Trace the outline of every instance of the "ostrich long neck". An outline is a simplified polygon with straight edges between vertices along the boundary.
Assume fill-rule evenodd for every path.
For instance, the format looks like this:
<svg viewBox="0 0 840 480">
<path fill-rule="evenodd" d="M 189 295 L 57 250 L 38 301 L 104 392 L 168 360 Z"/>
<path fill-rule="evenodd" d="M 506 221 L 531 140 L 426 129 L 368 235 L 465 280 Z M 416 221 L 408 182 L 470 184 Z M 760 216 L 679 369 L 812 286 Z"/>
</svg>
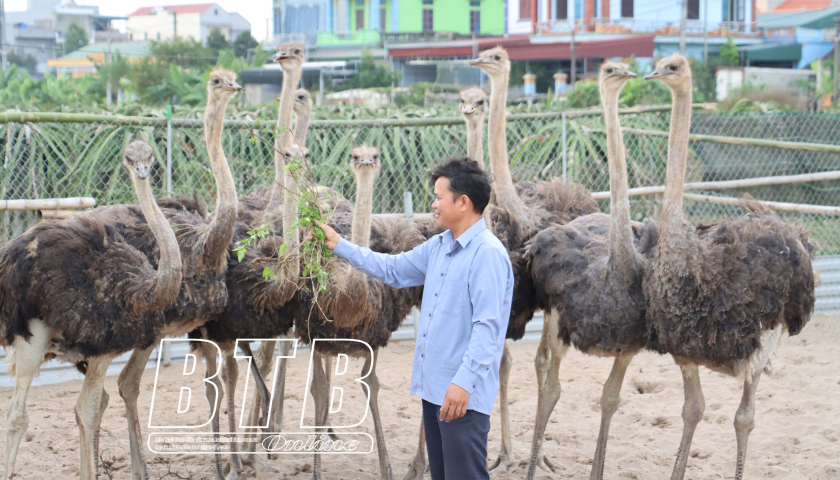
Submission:
<svg viewBox="0 0 840 480">
<path fill-rule="evenodd" d="M 608 91 L 602 84 L 601 92 L 606 126 L 607 146 L 610 186 L 610 232 L 609 236 L 611 260 L 618 265 L 630 265 L 634 258 L 634 250 L 633 238 L 630 221 L 630 207 L 628 193 L 628 183 L 624 144 L 620 128 L 618 112 L 618 100 L 620 88 Z"/>
<path fill-rule="evenodd" d="M 522 222 L 527 223 L 527 216 L 524 204 L 518 196 L 514 187 L 510 170 L 507 148 L 505 109 L 507 95 L 509 71 L 491 76 L 493 100 L 490 104 L 488 123 L 488 134 L 489 142 L 488 147 L 491 172 L 494 178 L 493 187 L 495 193 L 497 205 L 508 211 Z"/>
<path fill-rule="evenodd" d="M 368 247 L 370 242 L 371 223 L 372 217 L 373 187 L 376 171 L 371 168 L 365 168 L 358 171 L 356 175 L 357 187 L 355 206 L 355 213 L 352 221 L 351 230 L 351 242 L 362 247 Z"/>
<path fill-rule="evenodd" d="M 224 124 L 224 114 L 229 98 L 220 98 L 210 94 L 205 112 L 205 131 L 211 167 L 218 190 L 216 211 L 209 228 L 202 254 L 205 259 L 214 259 L 226 257 L 228 247 L 233 237 L 237 211 L 237 198 L 234 181 L 222 147 L 221 136 Z"/>
<path fill-rule="evenodd" d="M 476 113 L 466 118 L 467 132 L 467 150 L 468 156 L 483 166 L 482 123 L 483 125 L 483 114 Z"/>
<path fill-rule="evenodd" d="M 682 229 L 683 217 L 682 213 L 683 193 L 687 159 L 691 118 L 691 104 L 692 98 L 691 81 L 672 89 L 672 111 L 669 136 L 666 177 L 666 186 L 662 213 L 660 220 L 660 226 L 663 237 L 669 233 L 678 231 Z"/>
<path fill-rule="evenodd" d="M 298 208 L 299 186 L 295 178 L 291 172 L 286 172 L 283 179 L 284 191 L 284 198 L 282 206 L 283 212 L 282 222 L 283 224 L 283 243 L 288 246 L 286 252 L 293 252 L 299 243 L 299 233 L 294 224 L 298 219 Z M 296 277 L 300 270 L 300 265 L 299 256 L 295 254 L 290 256 L 288 265 L 291 272 Z"/>
<path fill-rule="evenodd" d="M 182 276 L 182 265 L 179 247 L 174 231 L 156 203 L 151 190 L 148 179 L 141 180 L 131 173 L 132 181 L 139 200 L 139 203 L 150 229 L 156 240 L 160 253 L 157 271 L 152 282 L 152 288 L 149 296 L 139 295 L 137 299 L 138 303 L 134 308 L 144 311 L 157 308 L 161 308 L 173 301 L 179 293 Z"/>
<path fill-rule="evenodd" d="M 285 161 L 281 153 L 285 147 L 293 143 L 291 128 L 291 122 L 295 90 L 301 75 L 301 69 L 297 68 L 289 72 L 283 69 L 283 82 L 278 111 L 277 129 L 285 128 L 285 133 L 281 136 L 276 138 L 274 147 L 275 175 L 268 204 L 265 210 L 266 214 L 276 213 L 283 198 Z M 287 184 L 284 188 L 289 188 Z"/>
<path fill-rule="evenodd" d="M 295 139 L 299 142 L 301 146 L 305 146 L 305 142 L 311 118 L 311 108 L 306 107 L 297 113 L 297 118 L 294 133 Z"/>
</svg>

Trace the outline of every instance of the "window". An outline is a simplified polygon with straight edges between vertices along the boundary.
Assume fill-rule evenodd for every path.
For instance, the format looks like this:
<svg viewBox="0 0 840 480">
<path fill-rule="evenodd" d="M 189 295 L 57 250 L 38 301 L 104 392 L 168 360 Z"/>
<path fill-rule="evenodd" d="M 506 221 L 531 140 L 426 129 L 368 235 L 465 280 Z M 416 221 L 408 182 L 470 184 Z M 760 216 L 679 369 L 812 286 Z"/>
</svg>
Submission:
<svg viewBox="0 0 840 480">
<path fill-rule="evenodd" d="M 470 7 L 480 7 L 480 0 L 470 0 Z"/>
<path fill-rule="evenodd" d="M 480 33 L 480 11 L 476 10 L 470 12 L 470 33 Z"/>
<path fill-rule="evenodd" d="M 355 0 L 355 5 L 358 7 L 363 7 L 364 5 L 364 0 Z"/>
<path fill-rule="evenodd" d="M 214 9 L 214 15 L 218 15 L 218 9 Z"/>
<path fill-rule="evenodd" d="M 422 0 L 422 5 L 433 5 L 433 0 Z"/>
<path fill-rule="evenodd" d="M 634 7 L 633 0 L 621 0 L 621 17 L 626 18 L 634 18 Z"/>
<path fill-rule="evenodd" d="M 365 13 L 364 9 L 357 9 L 356 12 L 356 30 L 363 30 L 364 28 Z"/>
<path fill-rule="evenodd" d="M 699 13 L 699 0 L 687 0 L 687 19 L 693 20 L 697 20 L 700 18 Z"/>
<path fill-rule="evenodd" d="M 519 16 L 520 20 L 529 19 L 531 18 L 531 0 L 519 0 Z"/>
<path fill-rule="evenodd" d="M 161 37 L 160 32 L 157 32 L 157 40 L 160 41 Z"/>
<path fill-rule="evenodd" d="M 433 17 L 433 9 L 423 9 L 423 32 L 430 32 L 434 30 Z"/>
<path fill-rule="evenodd" d="M 386 32 L 387 30 L 387 12 L 385 7 L 381 7 L 380 10 L 380 32 Z"/>
<path fill-rule="evenodd" d="M 556 18 L 562 20 L 568 19 L 568 0 L 556 0 L 555 6 Z"/>
</svg>

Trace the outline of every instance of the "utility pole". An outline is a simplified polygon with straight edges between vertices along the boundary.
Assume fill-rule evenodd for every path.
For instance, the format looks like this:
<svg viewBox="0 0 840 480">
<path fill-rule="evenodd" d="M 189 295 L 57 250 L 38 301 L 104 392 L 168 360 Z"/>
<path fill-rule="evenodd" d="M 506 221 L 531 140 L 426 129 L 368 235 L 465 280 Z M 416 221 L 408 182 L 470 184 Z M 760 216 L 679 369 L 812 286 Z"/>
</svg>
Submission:
<svg viewBox="0 0 840 480">
<path fill-rule="evenodd" d="M 575 20 L 573 20 L 571 36 L 570 50 L 571 70 L 571 79 L 570 90 L 574 88 L 576 80 L 576 63 L 575 40 Z"/>
<path fill-rule="evenodd" d="M 708 64 L 708 25 L 707 27 L 708 19 L 708 0 L 704 0 L 704 10 L 703 14 L 704 22 L 704 63 Z"/>
<path fill-rule="evenodd" d="M 5 15 L 5 11 L 4 0 L 0 0 L 0 43 L 3 45 L 0 48 L 0 59 L 2 71 L 5 72 L 7 68 L 7 61 L 6 38 Z"/>
<path fill-rule="evenodd" d="M 833 80 L 833 93 L 832 100 L 835 104 L 840 98 L 840 84 L 837 82 L 840 81 L 840 16 L 835 18 L 836 25 L 834 43 L 833 41 L 834 49 L 834 57 Z"/>
<path fill-rule="evenodd" d="M 686 41 L 685 37 L 686 33 L 687 9 L 687 0 L 682 0 L 681 3 L 680 30 L 680 36 L 679 43 L 680 55 L 685 55 L 686 45 Z"/>
<path fill-rule="evenodd" d="M 174 9 L 172 12 L 173 16 L 173 38 L 174 40 L 177 36 L 177 13 Z"/>
<path fill-rule="evenodd" d="M 108 76 L 106 87 L 106 105 L 112 105 L 112 80 L 113 70 L 111 67 L 111 45 L 112 39 L 111 34 L 109 27 L 108 36 L 108 43 L 106 59 Z M 110 21 L 109 24 L 110 27 Z"/>
</svg>

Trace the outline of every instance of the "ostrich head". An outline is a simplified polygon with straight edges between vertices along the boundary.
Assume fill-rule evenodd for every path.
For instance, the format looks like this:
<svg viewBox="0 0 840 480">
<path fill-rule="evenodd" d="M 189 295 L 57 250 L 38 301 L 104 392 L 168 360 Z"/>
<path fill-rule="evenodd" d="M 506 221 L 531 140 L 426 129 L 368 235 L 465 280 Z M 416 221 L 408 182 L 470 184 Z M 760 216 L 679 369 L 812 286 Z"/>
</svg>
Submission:
<svg viewBox="0 0 840 480">
<path fill-rule="evenodd" d="M 212 71 L 207 85 L 208 93 L 208 97 L 222 98 L 229 101 L 235 93 L 243 89 L 236 81 L 236 73 L 219 68 Z"/>
<path fill-rule="evenodd" d="M 293 107 L 296 114 L 300 115 L 308 110 L 311 110 L 312 106 L 312 101 L 310 93 L 305 89 L 301 88 L 296 91 L 295 94 Z"/>
<path fill-rule="evenodd" d="M 147 179 L 155 162 L 155 158 L 153 150 L 145 141 L 137 140 L 129 144 L 125 149 L 123 163 L 129 171 L 135 174 L 139 179 L 143 180 Z"/>
<path fill-rule="evenodd" d="M 287 161 L 291 160 L 299 162 L 308 161 L 310 160 L 311 154 L 309 149 L 305 147 L 301 147 L 295 144 L 285 148 L 282 153 L 287 160 Z"/>
<path fill-rule="evenodd" d="M 677 54 L 671 56 L 663 59 L 658 62 L 653 72 L 644 77 L 647 80 L 655 79 L 660 80 L 667 86 L 672 89 L 681 87 L 687 84 L 691 86 L 692 75 L 690 66 L 687 59 L 684 56 Z"/>
<path fill-rule="evenodd" d="M 298 68 L 300 68 L 305 61 L 305 49 L 303 45 L 298 43 L 286 43 L 278 46 L 278 51 L 272 56 L 271 61 L 278 63 L 284 72 L 292 71 Z"/>
<path fill-rule="evenodd" d="M 459 105 L 462 115 L 469 117 L 475 114 L 479 117 L 486 112 L 487 104 L 487 94 L 482 90 L 476 87 L 471 87 L 459 93 Z"/>
<path fill-rule="evenodd" d="M 607 61 L 601 65 L 599 75 L 601 84 L 608 89 L 620 89 L 627 80 L 638 76 L 630 70 L 627 64 L 619 62 Z"/>
<path fill-rule="evenodd" d="M 380 152 L 378 148 L 366 145 L 362 145 L 351 149 L 351 169 L 355 172 L 360 172 L 366 169 L 372 169 L 376 171 L 381 167 Z"/>
<path fill-rule="evenodd" d="M 469 60 L 471 65 L 479 67 L 488 75 L 492 77 L 507 74 L 510 70 L 510 63 L 508 55 L 506 51 L 503 47 L 499 46 L 482 52 L 476 59 Z"/>
</svg>

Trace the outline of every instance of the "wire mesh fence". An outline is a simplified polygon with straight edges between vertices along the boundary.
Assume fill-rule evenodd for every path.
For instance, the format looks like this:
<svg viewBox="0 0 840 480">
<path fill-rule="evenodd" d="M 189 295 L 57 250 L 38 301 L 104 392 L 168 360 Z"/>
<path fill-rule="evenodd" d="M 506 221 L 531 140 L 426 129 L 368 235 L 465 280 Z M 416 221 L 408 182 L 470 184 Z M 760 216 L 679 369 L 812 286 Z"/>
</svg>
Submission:
<svg viewBox="0 0 840 480">
<path fill-rule="evenodd" d="M 121 163 L 121 151 L 131 141 L 140 137 L 155 147 L 159 162 L 152 176 L 156 194 L 178 196 L 199 193 L 212 205 L 215 187 L 206 152 L 201 121 L 171 119 L 171 142 L 167 139 L 167 119 L 45 114 L 0 115 L 0 144 L 4 157 L 0 180 L 0 199 L 90 196 L 100 205 L 135 202 L 133 191 Z M 415 212 L 429 212 L 433 196 L 428 172 L 443 157 L 466 152 L 466 129 L 461 118 L 428 118 L 422 119 L 376 121 L 313 121 L 305 145 L 312 150 L 312 171 L 317 183 L 334 188 L 349 199 L 354 199 L 355 181 L 349 166 L 349 150 L 364 143 L 381 149 L 382 167 L 378 177 L 374 203 L 374 213 L 402 213 L 404 192 L 412 192 Z M 571 112 L 510 115 L 507 124 L 507 144 L 513 176 L 522 181 L 564 176 L 594 191 L 609 190 L 604 120 L 597 111 Z M 686 181 L 715 181 L 840 170 L 840 154 L 744 145 L 691 141 Z M 796 113 L 737 116 L 694 114 L 691 130 L 693 134 L 838 145 L 839 115 Z M 622 114 L 630 187 L 664 185 L 667 147 L 670 107 L 630 109 Z M 228 121 L 223 136 L 223 144 L 240 196 L 273 179 L 273 152 L 269 144 L 252 140 L 253 123 Z M 746 192 L 761 200 L 818 205 L 840 205 L 840 180 L 700 193 L 737 197 Z M 840 255 L 840 216 L 779 212 L 784 219 L 808 226 L 819 255 Z M 692 222 L 708 222 L 743 214 L 738 208 L 687 201 L 684 209 Z M 3 211 L 0 215 L 2 239 L 14 238 L 39 219 L 34 212 Z M 631 198 L 635 220 L 657 215 L 662 197 L 653 195 Z M 601 202 L 603 212 L 609 209 L 608 201 Z M 171 154 L 171 168 L 167 166 L 167 154 Z"/>
</svg>

